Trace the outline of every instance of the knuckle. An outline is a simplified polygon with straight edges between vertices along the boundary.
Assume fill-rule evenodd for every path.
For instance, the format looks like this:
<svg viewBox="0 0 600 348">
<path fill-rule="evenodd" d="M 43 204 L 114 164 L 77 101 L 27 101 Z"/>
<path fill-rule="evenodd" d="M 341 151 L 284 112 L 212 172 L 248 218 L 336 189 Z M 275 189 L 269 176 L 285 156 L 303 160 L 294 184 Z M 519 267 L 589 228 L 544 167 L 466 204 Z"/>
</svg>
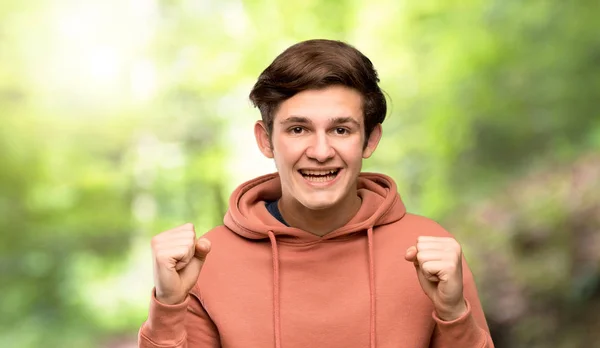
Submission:
<svg viewBox="0 0 600 348">
<path fill-rule="evenodd" d="M 424 262 L 421 267 L 426 273 L 433 274 L 437 273 L 438 270 L 434 268 L 432 264 L 429 262 Z"/>
<path fill-rule="evenodd" d="M 453 252 L 454 250 L 457 254 L 461 254 L 462 253 L 462 249 L 461 245 L 457 242 L 455 241 L 453 244 Z"/>
<path fill-rule="evenodd" d="M 150 243 L 152 248 L 155 249 L 160 245 L 162 238 L 161 238 L 162 236 L 160 234 L 153 237 L 152 236 L 151 243 Z"/>
<path fill-rule="evenodd" d="M 182 248 L 183 254 L 193 254 L 195 250 L 195 247 L 193 242 L 189 242 Z"/>
<path fill-rule="evenodd" d="M 154 246 L 160 245 L 174 233 L 174 231 L 170 230 L 166 230 L 168 231 L 164 231 L 152 237 L 151 241 L 151 245 Z"/>
<path fill-rule="evenodd" d="M 432 246 L 426 242 L 417 242 L 416 246 L 418 250 L 422 250 L 427 249 L 425 248 Z"/>
<path fill-rule="evenodd" d="M 160 262 L 166 259 L 165 255 L 165 251 L 163 250 L 156 250 L 154 254 L 155 259 L 159 262 Z"/>
<path fill-rule="evenodd" d="M 191 238 L 189 239 L 194 240 L 196 235 L 194 231 L 192 230 L 188 231 L 186 231 L 186 237 Z"/>
</svg>

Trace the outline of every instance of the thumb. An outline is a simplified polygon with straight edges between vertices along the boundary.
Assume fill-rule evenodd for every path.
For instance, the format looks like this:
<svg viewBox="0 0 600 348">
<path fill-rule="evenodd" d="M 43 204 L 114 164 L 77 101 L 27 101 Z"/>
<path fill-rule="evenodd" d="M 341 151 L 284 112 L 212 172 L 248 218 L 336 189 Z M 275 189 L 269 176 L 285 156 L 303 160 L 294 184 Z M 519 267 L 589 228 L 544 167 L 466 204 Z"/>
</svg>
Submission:
<svg viewBox="0 0 600 348">
<path fill-rule="evenodd" d="M 408 248 L 405 253 L 405 259 L 410 262 L 416 262 L 417 250 L 416 246 L 412 246 Z"/>
<path fill-rule="evenodd" d="M 182 292 L 186 294 L 189 292 L 197 281 L 201 270 L 204 264 L 206 257 L 210 250 L 211 244 L 209 240 L 205 238 L 201 238 L 195 241 L 194 248 L 194 256 L 191 260 L 187 267 L 186 267 L 180 271 L 180 275 L 182 284 Z"/>
<path fill-rule="evenodd" d="M 194 257 L 200 260 L 201 261 L 205 261 L 207 254 L 210 252 L 211 248 L 211 243 L 208 239 L 204 238 L 200 238 L 196 241 L 195 246 L 195 250 Z"/>
</svg>

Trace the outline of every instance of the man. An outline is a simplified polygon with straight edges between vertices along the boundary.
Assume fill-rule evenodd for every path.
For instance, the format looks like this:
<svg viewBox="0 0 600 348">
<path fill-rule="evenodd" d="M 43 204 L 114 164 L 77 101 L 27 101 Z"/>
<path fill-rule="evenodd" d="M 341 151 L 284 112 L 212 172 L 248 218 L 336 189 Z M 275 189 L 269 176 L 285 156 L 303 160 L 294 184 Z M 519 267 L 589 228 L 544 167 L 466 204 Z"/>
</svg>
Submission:
<svg viewBox="0 0 600 348">
<path fill-rule="evenodd" d="M 139 347 L 333 347 L 480 348 L 493 346 L 472 276 L 463 258 L 460 246 L 448 232 L 431 220 L 407 213 L 392 179 L 382 174 L 361 173 L 362 161 L 374 152 L 381 137 L 386 105 L 376 72 L 370 60 L 353 47 L 339 41 L 309 40 L 288 48 L 261 74 L 249 97 L 260 110 L 262 118 L 253 128 L 261 153 L 275 161 L 277 173 L 263 176 L 242 184 L 232 193 L 224 223 L 197 240 L 193 225 L 187 224 L 159 234 L 152 239 L 155 284 L 148 318 L 139 332 Z"/>
</svg>

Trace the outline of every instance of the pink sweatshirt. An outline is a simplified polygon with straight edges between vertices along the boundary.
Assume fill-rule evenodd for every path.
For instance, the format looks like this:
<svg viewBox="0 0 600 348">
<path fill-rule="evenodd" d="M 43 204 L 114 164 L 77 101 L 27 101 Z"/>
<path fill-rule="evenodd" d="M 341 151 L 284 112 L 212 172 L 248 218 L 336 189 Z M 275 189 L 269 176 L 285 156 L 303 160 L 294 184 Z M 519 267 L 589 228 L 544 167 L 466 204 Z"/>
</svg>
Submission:
<svg viewBox="0 0 600 348">
<path fill-rule="evenodd" d="M 468 309 L 462 317 L 447 323 L 436 316 L 432 303 L 421 288 L 413 264 L 404 259 L 406 249 L 415 243 L 418 235 L 451 236 L 433 220 L 407 213 L 392 179 L 380 174 L 363 173 L 359 178 L 358 193 L 362 200 L 362 206 L 354 218 L 346 225 L 322 237 L 282 224 L 267 211 L 264 200 L 275 200 L 282 195 L 278 174 L 265 175 L 243 184 L 233 192 L 223 226 L 218 226 L 204 235 L 212 242 L 212 247 L 195 286 L 184 303 L 177 305 L 160 304 L 152 295 L 148 318 L 139 331 L 139 347 L 183 347 L 194 348 L 217 347 L 239 348 L 256 347 L 295 348 L 315 347 L 374 348 L 489 348 L 493 345 L 471 273 L 463 259 L 464 293 Z"/>
</svg>

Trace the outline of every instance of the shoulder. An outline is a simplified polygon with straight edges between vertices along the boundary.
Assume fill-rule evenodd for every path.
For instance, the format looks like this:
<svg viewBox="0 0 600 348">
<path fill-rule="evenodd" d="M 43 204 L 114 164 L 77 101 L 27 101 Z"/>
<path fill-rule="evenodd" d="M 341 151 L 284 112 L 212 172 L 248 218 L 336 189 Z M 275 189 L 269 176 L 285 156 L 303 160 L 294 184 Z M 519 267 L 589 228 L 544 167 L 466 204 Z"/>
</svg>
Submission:
<svg viewBox="0 0 600 348">
<path fill-rule="evenodd" d="M 209 240 L 213 243 L 234 243 L 244 239 L 240 236 L 223 225 L 219 225 L 214 227 L 205 233 L 201 236 Z"/>
<path fill-rule="evenodd" d="M 211 243 L 211 255 L 213 260 L 227 261 L 228 263 L 232 259 L 244 259 L 256 252 L 263 249 L 264 246 L 270 248 L 270 244 L 266 235 L 264 239 L 267 243 L 256 243 L 261 240 L 250 239 L 240 235 L 223 225 L 218 225 L 207 232 L 201 237 L 208 239 Z"/>
<path fill-rule="evenodd" d="M 401 230 L 403 235 L 411 235 L 415 237 L 422 236 L 451 237 L 455 237 L 436 221 L 430 218 L 415 214 L 410 213 L 406 213 L 403 218 L 387 226 L 391 227 L 394 229 Z"/>
</svg>

